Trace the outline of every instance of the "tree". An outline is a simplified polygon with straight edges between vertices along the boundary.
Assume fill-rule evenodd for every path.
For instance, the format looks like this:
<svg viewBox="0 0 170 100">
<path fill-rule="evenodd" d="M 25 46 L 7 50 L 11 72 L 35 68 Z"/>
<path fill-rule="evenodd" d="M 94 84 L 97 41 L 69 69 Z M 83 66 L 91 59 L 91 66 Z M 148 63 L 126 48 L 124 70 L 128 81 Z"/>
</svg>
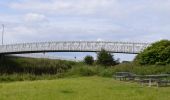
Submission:
<svg viewBox="0 0 170 100">
<path fill-rule="evenodd" d="M 114 59 L 113 55 L 105 50 L 103 49 L 102 48 L 101 53 L 100 51 L 97 55 L 97 63 L 102 65 L 107 66 L 116 65 L 116 61 Z"/>
<path fill-rule="evenodd" d="M 135 61 L 136 62 L 142 65 L 148 65 L 146 64 L 150 65 L 159 64 L 163 65 L 166 64 L 170 64 L 170 41 L 166 40 L 163 40 L 159 41 L 155 43 L 154 43 L 150 46 L 147 48 L 142 52 L 136 56 Z"/>
<path fill-rule="evenodd" d="M 89 65 L 92 65 L 94 62 L 94 58 L 91 56 L 89 55 L 84 58 L 84 62 Z"/>
</svg>

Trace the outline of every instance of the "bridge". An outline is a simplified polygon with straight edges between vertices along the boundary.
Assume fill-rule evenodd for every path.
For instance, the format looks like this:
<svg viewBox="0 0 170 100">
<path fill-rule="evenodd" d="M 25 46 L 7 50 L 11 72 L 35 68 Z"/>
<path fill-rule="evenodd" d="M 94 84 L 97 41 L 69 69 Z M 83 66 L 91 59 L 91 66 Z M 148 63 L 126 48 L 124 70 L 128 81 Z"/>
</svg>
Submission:
<svg viewBox="0 0 170 100">
<path fill-rule="evenodd" d="M 137 54 L 139 53 L 151 44 L 147 43 L 142 43 L 124 42 L 118 42 L 100 41 L 59 41 L 57 42 L 44 42 L 26 43 L 10 44 L 4 45 L 0 45 L 0 55 L 11 54 L 17 54 L 30 53 L 53 52 L 98 52 L 104 49 L 109 52 L 114 53 L 120 53 Z"/>
</svg>

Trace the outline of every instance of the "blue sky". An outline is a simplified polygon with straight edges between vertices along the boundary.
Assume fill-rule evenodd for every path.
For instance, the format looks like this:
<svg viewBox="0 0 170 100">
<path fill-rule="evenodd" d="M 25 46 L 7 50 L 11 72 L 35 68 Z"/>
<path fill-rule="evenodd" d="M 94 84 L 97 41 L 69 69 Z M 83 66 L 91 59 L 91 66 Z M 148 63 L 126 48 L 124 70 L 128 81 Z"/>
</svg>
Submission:
<svg viewBox="0 0 170 100">
<path fill-rule="evenodd" d="M 0 0 L 0 24 L 5 24 L 5 43 L 35 42 L 38 41 L 59 41 L 64 40 L 68 41 L 75 40 L 90 40 L 95 41 L 99 40 L 108 41 L 119 41 L 142 42 L 153 42 L 162 39 L 170 39 L 170 0 Z M 75 55 L 82 56 L 86 54 L 65 53 L 61 54 L 56 53 L 59 55 L 71 56 Z M 132 55 L 126 56 L 118 54 L 117 56 L 123 59 L 128 60 L 133 58 Z"/>
</svg>

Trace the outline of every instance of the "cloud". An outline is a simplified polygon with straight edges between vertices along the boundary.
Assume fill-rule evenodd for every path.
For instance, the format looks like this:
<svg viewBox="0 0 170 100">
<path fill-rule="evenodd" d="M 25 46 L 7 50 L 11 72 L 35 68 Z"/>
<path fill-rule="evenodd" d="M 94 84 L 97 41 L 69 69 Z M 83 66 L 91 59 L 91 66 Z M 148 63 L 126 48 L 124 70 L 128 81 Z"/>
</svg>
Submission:
<svg viewBox="0 0 170 100">
<path fill-rule="evenodd" d="M 163 14 L 169 13 L 170 9 L 170 1 L 168 0 L 139 0 L 135 1 L 117 0 L 50 0 L 46 1 L 38 0 L 25 0 L 23 1 L 17 2 L 13 2 L 9 3 L 9 6 L 10 8 L 22 11 L 29 11 L 41 13 L 51 14 L 55 15 L 57 14 L 62 15 L 81 16 L 87 16 L 108 17 L 120 19 L 130 17 L 137 14 L 143 14 L 141 13 L 150 14 L 156 14 L 165 13 Z"/>
<path fill-rule="evenodd" d="M 36 13 L 29 13 L 24 16 L 24 20 L 28 22 L 38 22 L 46 20 L 46 19 L 45 15 Z"/>
<path fill-rule="evenodd" d="M 105 41 L 103 39 L 99 38 L 98 37 L 97 41 Z"/>
<path fill-rule="evenodd" d="M 33 0 L 26 0 L 22 2 L 16 2 L 10 3 L 9 7 L 15 9 L 23 10 L 27 10 L 39 12 L 53 13 L 54 15 L 55 13 L 62 14 L 70 14 L 81 15 L 81 14 L 85 15 L 92 14 L 96 14 L 100 12 L 110 12 L 111 8 L 113 12 L 116 12 L 119 8 L 117 1 L 118 0 L 49 0 L 49 2 L 44 2 L 40 0 L 37 1 Z M 113 8 L 115 9 L 112 9 Z"/>
<path fill-rule="evenodd" d="M 22 40 L 29 41 L 35 41 L 40 40 L 44 41 L 53 40 L 97 40 L 98 38 L 102 38 L 102 40 L 117 41 L 152 41 L 159 40 L 161 36 L 161 38 L 170 38 L 169 33 L 170 31 L 169 26 L 170 20 L 169 22 L 170 13 L 169 15 L 170 5 L 170 0 L 135 0 L 131 1 L 121 0 L 47 0 L 49 1 L 43 0 L 17 0 L 15 1 L 11 1 L 7 4 L 10 10 L 5 12 L 15 11 L 15 13 L 5 13 L 7 14 L 0 13 L 0 22 L 6 22 L 7 30 L 9 30 L 9 34 L 15 34 L 15 40 L 20 41 L 24 37 L 28 37 Z"/>
</svg>

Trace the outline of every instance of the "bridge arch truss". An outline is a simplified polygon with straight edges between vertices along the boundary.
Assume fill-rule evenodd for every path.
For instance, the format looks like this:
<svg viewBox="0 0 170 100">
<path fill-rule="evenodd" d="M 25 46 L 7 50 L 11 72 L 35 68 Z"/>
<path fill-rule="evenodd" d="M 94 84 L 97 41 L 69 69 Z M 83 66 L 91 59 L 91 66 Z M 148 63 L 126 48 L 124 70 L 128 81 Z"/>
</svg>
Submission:
<svg viewBox="0 0 170 100">
<path fill-rule="evenodd" d="M 46 42 L 28 43 L 20 43 L 16 44 L 0 45 L 0 54 L 12 54 L 29 53 L 47 52 L 98 52 L 102 50 L 100 49 L 104 49 L 109 52 L 114 53 L 122 53 L 137 54 L 144 50 L 144 49 L 150 45 L 149 43 L 142 43 L 124 42 L 116 42 L 98 41 L 60 41 L 56 42 Z"/>
</svg>

